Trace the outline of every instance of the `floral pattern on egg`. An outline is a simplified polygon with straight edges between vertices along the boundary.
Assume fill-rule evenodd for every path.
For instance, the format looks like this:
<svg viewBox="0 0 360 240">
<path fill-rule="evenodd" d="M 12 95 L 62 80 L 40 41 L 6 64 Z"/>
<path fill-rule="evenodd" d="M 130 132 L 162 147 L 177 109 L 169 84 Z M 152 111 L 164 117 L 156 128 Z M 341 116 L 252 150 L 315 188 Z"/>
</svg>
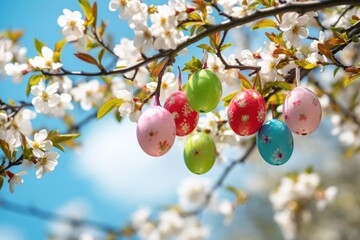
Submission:
<svg viewBox="0 0 360 240">
<path fill-rule="evenodd" d="M 287 95 L 284 104 L 284 116 L 285 122 L 291 131 L 297 134 L 302 135 L 307 135 L 311 133 L 316 130 L 320 123 L 322 114 L 321 106 L 319 101 L 316 95 L 308 89 L 301 87 L 297 87 Z"/>
<path fill-rule="evenodd" d="M 159 106 L 152 106 L 143 112 L 140 117 L 137 123 L 137 138 L 140 146 L 144 152 L 151 156 L 161 156 L 168 152 L 172 146 L 174 142 L 176 134 L 176 128 L 174 119 L 170 112 L 163 108 Z"/>
<path fill-rule="evenodd" d="M 196 128 L 198 121 L 199 117 L 198 113 L 194 111 L 188 103 L 185 93 L 181 92 L 182 91 L 178 91 L 169 96 L 165 103 L 164 107 L 171 113 L 174 118 L 176 127 L 176 136 L 184 136 L 189 134 Z"/>
<path fill-rule="evenodd" d="M 257 132 L 262 125 L 265 119 L 266 107 L 265 102 L 263 98 L 260 93 L 255 90 L 251 89 L 247 89 L 238 93 L 232 100 L 229 105 L 228 112 L 228 118 L 229 124 L 233 131 L 237 134 L 242 136 L 246 136 L 251 135 Z"/>
</svg>

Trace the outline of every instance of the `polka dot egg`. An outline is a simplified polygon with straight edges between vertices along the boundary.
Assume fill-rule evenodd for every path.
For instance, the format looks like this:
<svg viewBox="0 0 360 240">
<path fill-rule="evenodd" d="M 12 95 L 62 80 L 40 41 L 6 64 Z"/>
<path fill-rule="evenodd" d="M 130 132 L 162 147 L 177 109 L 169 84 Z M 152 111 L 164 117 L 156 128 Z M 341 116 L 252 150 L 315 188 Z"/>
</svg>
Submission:
<svg viewBox="0 0 360 240">
<path fill-rule="evenodd" d="M 163 108 L 167 109 L 171 113 L 175 121 L 176 127 L 176 136 L 184 136 L 189 134 L 196 128 L 199 118 L 199 114 L 191 108 L 191 107 L 188 103 L 185 93 L 180 91 L 175 92 L 167 98 Z"/>
<path fill-rule="evenodd" d="M 152 106 L 143 112 L 140 117 L 137 123 L 137 138 L 140 146 L 148 155 L 153 156 L 161 156 L 168 152 L 172 146 L 174 142 L 175 138 L 176 129 L 174 120 L 170 112 L 163 108 L 159 106 Z"/>
<path fill-rule="evenodd" d="M 307 89 L 302 87 L 297 87 L 287 95 L 284 104 L 284 114 L 285 122 L 291 131 L 297 134 L 302 135 L 306 135 L 311 133 L 316 130 L 320 123 L 322 114 L 321 106 L 319 101 L 317 97 L 314 93 Z"/>
<path fill-rule="evenodd" d="M 247 89 L 238 93 L 231 101 L 228 110 L 228 118 L 229 124 L 233 131 L 237 134 L 242 136 L 246 136 L 251 135 L 257 132 L 262 125 L 264 121 L 266 112 L 266 107 L 265 102 L 263 98 L 260 93 L 255 90 L 251 89 Z"/>
<path fill-rule="evenodd" d="M 272 165 L 279 165 L 283 164 L 289 160 L 292 154 L 294 146 L 293 141 L 293 137 L 291 132 L 285 124 L 275 118 L 266 122 L 260 129 L 257 134 L 256 139 L 257 146 L 260 154 L 265 161 Z"/>
</svg>

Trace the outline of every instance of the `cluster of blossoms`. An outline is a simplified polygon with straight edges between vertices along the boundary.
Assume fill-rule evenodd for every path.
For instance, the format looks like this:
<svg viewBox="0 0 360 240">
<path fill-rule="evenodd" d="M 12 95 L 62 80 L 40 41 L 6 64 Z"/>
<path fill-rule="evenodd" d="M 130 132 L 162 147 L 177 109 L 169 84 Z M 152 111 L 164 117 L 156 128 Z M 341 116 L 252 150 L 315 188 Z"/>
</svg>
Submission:
<svg viewBox="0 0 360 240">
<path fill-rule="evenodd" d="M 196 215 L 186 213 L 197 210 L 205 206 L 207 200 L 207 195 L 210 191 L 210 180 L 206 178 L 200 178 L 190 177 L 183 180 L 177 190 L 179 198 L 179 205 L 166 209 L 158 214 L 158 218 L 155 222 L 152 218 L 151 208 L 141 208 L 132 215 L 131 224 L 131 228 L 135 230 L 141 239 L 168 239 L 172 238 L 181 239 L 207 239 L 210 234 L 210 226 L 202 225 Z M 210 208 L 213 212 L 222 214 L 225 218 L 225 222 L 229 223 L 232 219 L 235 209 L 234 203 L 226 199 L 221 200 L 217 200 L 216 196 L 212 196 L 209 203 Z"/>
<path fill-rule="evenodd" d="M 334 200 L 338 190 L 337 187 L 333 186 L 323 189 L 320 188 L 320 176 L 314 172 L 305 171 L 300 173 L 297 175 L 286 176 L 282 178 L 279 186 L 270 196 L 270 200 L 273 206 L 275 212 L 274 219 L 279 225 L 285 239 L 290 240 L 296 237 L 301 224 L 305 223 L 310 220 L 312 214 L 311 210 L 312 204 L 315 203 L 317 210 L 321 211 L 330 203 Z"/>
<path fill-rule="evenodd" d="M 159 50 L 175 49 L 177 45 L 187 39 L 182 31 L 177 29 L 179 23 L 187 17 L 187 13 L 189 8 L 185 0 L 170 0 L 167 5 L 153 6 L 154 5 L 148 6 L 144 3 L 138 0 L 127 0 L 123 1 L 111 0 L 108 8 L 112 11 L 119 9 L 119 17 L 122 19 L 126 19 L 129 21 L 129 25 L 134 31 L 135 35 L 133 45 L 142 52 L 145 53 L 152 49 Z M 147 25 L 150 17 L 151 26 Z"/>
<path fill-rule="evenodd" d="M 28 50 L 24 47 L 20 47 L 17 42 L 17 36 L 13 39 L 9 38 L 4 34 L 0 34 L 0 77 L 5 74 L 9 76 L 12 76 L 14 83 L 20 83 L 22 80 L 23 74 L 28 71 L 28 65 L 25 63 L 26 59 L 25 55 Z M 8 32 L 7 34 L 11 36 L 13 34 L 18 34 L 16 33 Z"/>
<path fill-rule="evenodd" d="M 29 138 L 33 134 L 33 130 L 31 120 L 36 117 L 36 113 L 27 109 L 22 109 L 17 112 L 15 116 L 10 116 L 14 114 L 8 114 L 5 112 L 0 112 L 0 141 L 2 142 L 2 146 L 6 145 L 9 149 L 7 155 L 15 158 L 21 147 L 23 149 L 23 153 L 19 159 L 22 160 L 22 165 L 25 170 L 34 165 L 36 171 L 36 178 L 42 178 L 45 173 L 53 171 L 57 163 L 58 153 L 50 151 L 53 145 L 51 141 L 47 139 L 48 135 L 47 130 L 43 129 L 34 135 L 34 141 Z M 14 185 L 23 183 L 22 176 L 28 172 L 22 171 L 14 173 L 9 170 L 4 170 L 8 177 L 10 192 L 14 192 Z"/>
</svg>

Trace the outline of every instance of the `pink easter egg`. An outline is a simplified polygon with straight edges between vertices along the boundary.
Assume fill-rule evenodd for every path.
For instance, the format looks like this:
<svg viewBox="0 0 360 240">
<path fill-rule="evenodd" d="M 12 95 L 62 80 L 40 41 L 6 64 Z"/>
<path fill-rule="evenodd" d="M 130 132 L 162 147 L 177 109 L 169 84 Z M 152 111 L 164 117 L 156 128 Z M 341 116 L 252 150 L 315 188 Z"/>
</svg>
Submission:
<svg viewBox="0 0 360 240">
<path fill-rule="evenodd" d="M 319 101 L 317 97 L 313 92 L 308 89 L 301 87 L 297 87 L 288 94 L 285 100 L 284 105 L 284 115 L 286 124 L 292 132 L 301 135 L 306 135 L 311 133 L 316 130 L 320 123 L 322 114 L 321 106 Z"/>
<path fill-rule="evenodd" d="M 172 146 L 174 142 L 176 133 L 176 128 L 174 119 L 170 112 L 164 108 L 159 106 L 152 106 L 143 112 L 140 117 L 137 123 L 137 138 L 140 146 L 144 152 L 151 156 L 161 156 L 168 152 Z"/>
</svg>

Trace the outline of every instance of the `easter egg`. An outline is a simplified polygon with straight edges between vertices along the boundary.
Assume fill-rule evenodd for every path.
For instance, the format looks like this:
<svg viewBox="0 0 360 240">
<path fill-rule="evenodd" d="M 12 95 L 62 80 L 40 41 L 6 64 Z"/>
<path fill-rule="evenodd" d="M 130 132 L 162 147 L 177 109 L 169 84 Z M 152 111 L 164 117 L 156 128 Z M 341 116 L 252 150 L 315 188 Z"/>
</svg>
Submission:
<svg viewBox="0 0 360 240">
<path fill-rule="evenodd" d="M 284 108 L 283 112 L 286 124 L 292 132 L 301 135 L 306 135 L 311 133 L 316 130 L 320 123 L 322 114 L 321 106 L 319 101 L 316 95 L 308 89 L 301 87 L 297 87 L 289 93 L 286 98 L 284 104 Z"/>
<path fill-rule="evenodd" d="M 294 145 L 293 142 L 293 137 L 291 132 L 287 126 L 282 122 L 276 119 L 273 119 L 266 122 L 260 129 L 257 134 L 256 139 L 257 146 L 260 154 L 265 161 L 272 165 L 279 165 L 283 164 L 289 160 L 292 154 Z"/>
<path fill-rule="evenodd" d="M 211 71 L 207 69 L 202 69 L 204 70 L 199 70 L 193 73 L 189 79 L 186 89 L 186 96 L 188 100 L 189 105 L 196 111 L 202 113 L 210 112 L 216 108 L 220 101 L 222 93 L 222 87 L 221 83 L 216 74 Z"/>
<path fill-rule="evenodd" d="M 192 172 L 196 174 L 203 174 L 209 171 L 213 166 L 216 159 L 216 148 L 213 139 L 207 134 L 203 132 L 199 132 L 191 135 L 187 140 L 185 144 L 184 153 L 184 157 L 185 163 L 188 169 Z"/>
<path fill-rule="evenodd" d="M 199 116 L 197 112 L 192 109 L 188 103 L 185 93 L 180 91 L 176 91 L 165 100 L 164 108 L 166 109 L 171 113 L 175 121 L 176 127 L 176 136 L 184 136 L 190 134 L 196 127 L 198 122 Z"/>
<path fill-rule="evenodd" d="M 174 142 L 176 134 L 176 128 L 174 120 L 170 112 L 164 108 L 157 106 L 152 106 L 143 112 L 139 118 L 137 124 L 137 138 L 140 146 L 144 152 L 151 156 L 161 156 L 168 152 Z"/>
<path fill-rule="evenodd" d="M 235 133 L 242 136 L 246 136 L 251 135 L 257 132 L 260 128 L 264 122 L 265 117 L 266 113 L 266 105 L 264 100 L 260 93 L 255 90 L 251 89 L 247 89 L 238 93 L 231 101 L 229 105 L 228 112 L 228 121 L 231 128 Z"/>
</svg>

